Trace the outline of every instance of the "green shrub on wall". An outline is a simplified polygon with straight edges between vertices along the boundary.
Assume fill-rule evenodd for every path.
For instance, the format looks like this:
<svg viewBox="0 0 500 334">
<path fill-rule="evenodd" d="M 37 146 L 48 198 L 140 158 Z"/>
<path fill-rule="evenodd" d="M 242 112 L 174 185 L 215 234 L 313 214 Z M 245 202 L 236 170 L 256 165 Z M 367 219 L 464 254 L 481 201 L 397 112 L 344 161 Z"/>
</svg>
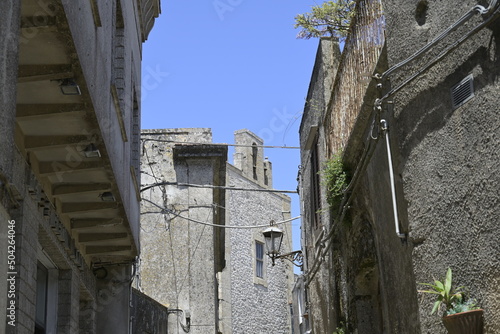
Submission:
<svg viewBox="0 0 500 334">
<path fill-rule="evenodd" d="M 344 168 L 342 157 L 342 152 L 339 152 L 326 162 L 320 172 L 322 179 L 322 184 L 326 187 L 327 197 L 327 201 L 335 217 L 340 211 L 340 205 L 344 196 L 344 192 L 348 185 L 348 175 Z"/>
</svg>

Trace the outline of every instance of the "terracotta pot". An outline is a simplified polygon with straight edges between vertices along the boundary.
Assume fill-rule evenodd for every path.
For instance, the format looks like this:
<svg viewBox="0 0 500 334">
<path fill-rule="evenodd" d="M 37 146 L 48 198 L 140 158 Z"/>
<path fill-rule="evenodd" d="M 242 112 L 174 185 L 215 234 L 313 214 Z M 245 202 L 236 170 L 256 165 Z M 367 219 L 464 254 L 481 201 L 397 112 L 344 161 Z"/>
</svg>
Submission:
<svg viewBox="0 0 500 334">
<path fill-rule="evenodd" d="M 444 325 L 448 331 L 449 334 L 483 334 L 483 309 L 474 310 L 450 315 L 449 315 L 442 318 Z"/>
</svg>

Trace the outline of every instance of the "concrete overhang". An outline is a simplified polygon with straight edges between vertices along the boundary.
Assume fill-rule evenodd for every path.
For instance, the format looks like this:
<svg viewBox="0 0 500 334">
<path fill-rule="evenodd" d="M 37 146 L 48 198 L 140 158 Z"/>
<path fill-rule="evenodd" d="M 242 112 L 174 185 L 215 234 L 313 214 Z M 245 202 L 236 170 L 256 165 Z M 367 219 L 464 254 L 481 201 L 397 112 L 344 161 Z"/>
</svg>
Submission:
<svg viewBox="0 0 500 334">
<path fill-rule="evenodd" d="M 22 5 L 19 53 L 18 95 L 17 100 L 15 140 L 17 146 L 36 176 L 37 180 L 61 221 L 73 239 L 76 247 L 88 264 L 95 262 L 108 262 L 115 263 L 132 261 L 139 252 L 132 232 L 130 219 L 125 212 L 126 203 L 122 200 L 116 180 L 120 177 L 114 172 L 108 152 L 114 148 L 105 146 L 101 128 L 96 116 L 92 101 L 85 80 L 62 4 L 58 2 L 52 2 L 47 6 L 45 1 L 23 0 Z M 79 86 L 81 95 L 64 95 L 60 87 L 67 78 Z M 109 89 L 103 89 L 103 94 L 109 94 Z M 103 193 L 113 194 L 104 198 Z"/>
</svg>

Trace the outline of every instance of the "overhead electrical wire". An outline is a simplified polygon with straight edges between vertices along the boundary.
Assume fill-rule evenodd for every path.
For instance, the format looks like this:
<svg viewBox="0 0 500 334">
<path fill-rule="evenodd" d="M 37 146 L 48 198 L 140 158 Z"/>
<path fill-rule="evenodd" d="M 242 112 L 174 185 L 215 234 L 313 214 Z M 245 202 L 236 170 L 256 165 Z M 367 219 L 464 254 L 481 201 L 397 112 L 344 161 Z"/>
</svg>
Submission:
<svg viewBox="0 0 500 334">
<path fill-rule="evenodd" d="M 237 144 L 217 143 L 213 143 L 191 142 L 187 142 L 172 140 L 152 139 L 148 138 L 146 139 L 140 139 L 143 143 L 143 145 L 147 142 L 151 141 L 156 142 L 160 142 L 176 144 L 200 145 L 215 146 L 220 146 L 243 147 L 247 147 L 268 148 L 292 149 L 300 149 L 300 147 L 290 146 L 284 146 L 262 145 L 255 145 Z"/>
<path fill-rule="evenodd" d="M 268 224 L 259 225 L 251 226 L 245 226 L 225 225 L 221 225 L 208 223 L 200 221 L 187 217 L 181 215 L 177 215 L 177 217 L 178 217 L 197 223 L 209 226 L 221 228 L 245 229 L 261 228 L 265 228 L 271 226 Z M 302 217 L 298 216 L 289 219 L 278 222 L 275 222 L 272 224 L 277 225 L 284 224 L 300 218 Z"/>
<path fill-rule="evenodd" d="M 163 181 L 165 182 L 160 182 L 152 184 L 147 185 L 140 190 L 140 192 L 156 187 L 168 185 L 182 187 L 208 188 L 217 189 L 233 190 L 240 191 L 249 191 L 261 192 L 284 193 L 297 193 L 297 190 L 282 190 L 270 189 L 250 188 L 246 188 L 227 186 L 203 185 L 199 184 L 181 183 L 177 182 L 173 182 Z"/>
<path fill-rule="evenodd" d="M 144 200 L 163 210 L 159 213 L 164 213 L 171 214 L 177 217 L 196 223 L 209 226 L 220 228 L 244 229 L 263 228 L 269 227 L 269 224 L 256 225 L 250 226 L 223 225 L 210 223 L 201 221 L 188 217 L 182 215 L 172 210 L 166 208 L 162 208 L 155 203 L 145 198 L 141 198 Z M 278 225 L 287 223 L 297 219 L 301 218 L 301 216 L 297 216 L 292 218 L 277 222 L 272 223 L 275 225 Z"/>
<path fill-rule="evenodd" d="M 291 128 L 295 121 L 301 117 L 298 116 L 301 116 L 304 112 L 301 110 L 297 111 L 294 116 L 290 120 L 287 125 L 284 131 L 282 139 L 283 143 L 285 143 L 285 139 L 288 132 Z M 284 146 L 286 146 L 285 144 Z M 300 150 L 300 147 L 299 148 Z"/>
</svg>

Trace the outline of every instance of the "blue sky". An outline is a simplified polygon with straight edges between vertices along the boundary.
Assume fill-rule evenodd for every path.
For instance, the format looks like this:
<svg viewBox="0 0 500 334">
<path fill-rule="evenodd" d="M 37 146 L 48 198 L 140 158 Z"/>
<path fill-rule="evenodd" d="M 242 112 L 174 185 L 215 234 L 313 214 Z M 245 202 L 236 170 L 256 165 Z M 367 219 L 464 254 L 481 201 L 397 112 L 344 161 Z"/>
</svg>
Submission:
<svg viewBox="0 0 500 334">
<path fill-rule="evenodd" d="M 288 146 L 298 146 L 298 130 L 311 75 L 318 43 L 318 39 L 304 40 L 296 39 L 297 29 L 293 28 L 295 15 L 309 11 L 316 2 L 304 0 L 219 0 L 198 1 L 192 4 L 184 0 L 163 0 L 161 14 L 143 48 L 142 129 L 161 128 L 202 127 L 212 128 L 214 143 L 234 143 L 233 132 L 245 128 L 251 130 L 265 140 L 265 145 Z M 300 159 L 298 150 L 288 149 L 265 149 L 265 154 L 273 164 L 274 189 L 294 190 L 297 186 L 296 178 Z M 294 249 L 300 249 L 300 220 L 293 222 L 294 234 Z M 292 216 L 301 215 L 298 196 L 292 195 Z M 232 153 L 229 159 L 232 164 Z"/>
</svg>

